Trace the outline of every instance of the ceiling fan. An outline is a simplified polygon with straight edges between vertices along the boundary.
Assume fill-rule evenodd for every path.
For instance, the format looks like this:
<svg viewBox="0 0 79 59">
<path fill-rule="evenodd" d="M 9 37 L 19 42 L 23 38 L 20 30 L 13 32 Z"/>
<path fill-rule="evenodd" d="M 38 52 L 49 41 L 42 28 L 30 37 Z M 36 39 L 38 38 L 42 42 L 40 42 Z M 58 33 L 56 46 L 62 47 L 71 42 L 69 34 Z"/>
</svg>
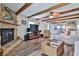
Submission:
<svg viewBox="0 0 79 59">
<path fill-rule="evenodd" d="M 58 12 L 50 12 L 49 18 L 55 18 L 60 16 L 60 13 Z"/>
</svg>

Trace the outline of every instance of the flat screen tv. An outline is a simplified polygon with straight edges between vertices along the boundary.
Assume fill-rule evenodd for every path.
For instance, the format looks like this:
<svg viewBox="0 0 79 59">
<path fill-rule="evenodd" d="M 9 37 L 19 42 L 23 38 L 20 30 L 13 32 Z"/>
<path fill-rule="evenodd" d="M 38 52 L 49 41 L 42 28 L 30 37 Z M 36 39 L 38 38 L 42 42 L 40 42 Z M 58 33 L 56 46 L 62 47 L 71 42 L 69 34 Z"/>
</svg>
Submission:
<svg viewBox="0 0 79 59">
<path fill-rule="evenodd" d="M 30 31 L 33 32 L 37 32 L 38 30 L 38 25 L 34 24 L 30 24 Z"/>
</svg>

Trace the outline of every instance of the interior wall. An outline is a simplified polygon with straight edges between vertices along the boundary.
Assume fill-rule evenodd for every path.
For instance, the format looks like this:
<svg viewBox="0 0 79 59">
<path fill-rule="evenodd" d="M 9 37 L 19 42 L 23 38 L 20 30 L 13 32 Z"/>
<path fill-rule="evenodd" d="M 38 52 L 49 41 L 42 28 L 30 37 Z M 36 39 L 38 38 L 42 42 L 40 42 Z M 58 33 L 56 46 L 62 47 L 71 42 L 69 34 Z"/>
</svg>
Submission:
<svg viewBox="0 0 79 59">
<path fill-rule="evenodd" d="M 26 35 L 27 31 L 28 23 L 27 18 L 26 18 L 22 16 L 18 16 L 17 18 L 18 22 L 19 25 L 20 23 L 20 26 L 17 26 L 17 36 L 20 36 L 24 41 L 24 35 Z M 22 24 L 22 20 L 25 20 L 26 21 L 26 25 Z"/>
<path fill-rule="evenodd" d="M 46 30 L 47 30 L 47 25 L 49 25 L 45 22 L 40 22 L 39 26 L 39 30 L 43 30 L 41 31 Z"/>
<path fill-rule="evenodd" d="M 43 31 L 44 30 L 48 30 L 48 26 L 47 28 L 48 23 L 44 22 L 42 22 L 39 20 L 32 19 L 28 21 L 36 22 L 34 23 L 39 25 L 39 30 Z"/>
</svg>

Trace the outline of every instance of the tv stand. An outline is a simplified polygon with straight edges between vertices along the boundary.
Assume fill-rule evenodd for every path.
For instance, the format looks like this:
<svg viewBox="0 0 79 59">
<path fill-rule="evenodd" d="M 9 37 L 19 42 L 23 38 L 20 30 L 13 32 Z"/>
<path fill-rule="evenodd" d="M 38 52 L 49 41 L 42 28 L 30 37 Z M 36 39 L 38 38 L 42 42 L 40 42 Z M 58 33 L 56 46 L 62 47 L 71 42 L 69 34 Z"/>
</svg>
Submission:
<svg viewBox="0 0 79 59">
<path fill-rule="evenodd" d="M 33 33 L 29 33 L 29 40 L 35 39 L 39 37 L 38 36 L 37 32 L 31 32 Z"/>
<path fill-rule="evenodd" d="M 31 40 L 34 39 L 39 38 L 40 34 L 39 30 L 38 32 L 30 32 L 26 35 L 25 36 L 25 41 Z"/>
</svg>

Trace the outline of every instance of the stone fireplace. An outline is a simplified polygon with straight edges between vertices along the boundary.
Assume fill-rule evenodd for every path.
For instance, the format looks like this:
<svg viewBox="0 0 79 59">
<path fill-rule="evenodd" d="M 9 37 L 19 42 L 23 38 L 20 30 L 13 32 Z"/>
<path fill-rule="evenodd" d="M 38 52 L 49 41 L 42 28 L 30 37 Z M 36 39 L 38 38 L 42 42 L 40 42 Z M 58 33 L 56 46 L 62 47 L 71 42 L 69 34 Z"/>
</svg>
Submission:
<svg viewBox="0 0 79 59">
<path fill-rule="evenodd" d="M 3 45 L 13 40 L 16 40 L 17 35 L 16 30 L 17 32 L 16 26 L 17 28 L 17 17 L 16 13 L 7 7 L 2 4 L 0 4 L 0 45 Z"/>
<path fill-rule="evenodd" d="M 0 23 L 0 32 L 1 42 L 1 46 L 13 40 L 16 40 L 16 35 L 17 37 L 16 30 L 16 26 L 14 25 L 4 23 Z"/>
</svg>

